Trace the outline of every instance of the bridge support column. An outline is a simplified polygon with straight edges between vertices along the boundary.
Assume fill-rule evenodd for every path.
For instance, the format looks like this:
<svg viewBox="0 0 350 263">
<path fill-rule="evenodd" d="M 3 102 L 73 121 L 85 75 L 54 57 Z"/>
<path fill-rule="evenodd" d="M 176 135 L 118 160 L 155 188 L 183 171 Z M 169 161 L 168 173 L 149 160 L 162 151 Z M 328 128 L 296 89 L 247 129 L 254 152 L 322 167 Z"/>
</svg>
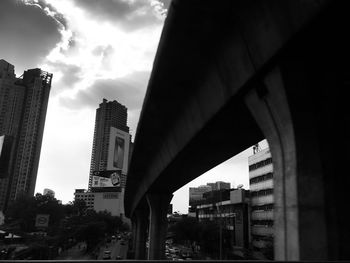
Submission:
<svg viewBox="0 0 350 263">
<path fill-rule="evenodd" d="M 146 243 L 147 235 L 148 219 L 149 215 L 148 210 L 144 209 L 137 209 L 134 211 L 133 220 L 134 223 L 133 226 L 135 230 L 136 231 L 132 231 L 136 234 L 135 235 L 133 243 L 135 254 L 135 259 L 140 260 L 145 260 L 146 258 Z"/>
<path fill-rule="evenodd" d="M 129 242 L 128 252 L 128 256 L 127 259 L 135 259 L 135 255 L 136 239 L 136 218 L 134 214 L 131 219 L 131 223 L 132 237 L 132 243 Z"/>
<path fill-rule="evenodd" d="M 165 255 L 165 244 L 167 229 L 167 213 L 170 202 L 173 196 L 172 194 L 147 194 L 147 200 L 149 205 L 150 211 L 149 237 L 148 260 L 157 260 L 164 259 Z"/>
<path fill-rule="evenodd" d="M 274 225 L 275 229 L 274 242 L 275 260 L 287 260 L 291 261 L 306 260 L 341 260 L 350 258 L 350 251 L 345 247 L 350 245 L 350 238 L 348 234 L 350 230 L 350 225 L 345 214 L 348 197 L 347 187 L 350 180 L 348 176 L 343 176 L 346 170 L 345 165 L 350 162 L 349 148 L 349 116 L 346 112 L 347 105 L 345 91 L 350 80 L 349 67 L 344 69 L 339 65 L 345 65 L 337 60 L 343 56 L 335 54 L 330 57 L 321 57 L 317 51 L 311 57 L 312 50 L 302 54 L 298 48 L 296 53 L 290 53 L 282 59 L 279 65 L 266 75 L 261 83 L 257 83 L 256 89 L 250 91 L 246 97 L 246 103 L 269 143 L 273 161 L 274 171 Z"/>
<path fill-rule="evenodd" d="M 274 256 L 275 260 L 300 260 L 299 247 L 299 233 L 297 184 L 296 157 L 295 141 L 292 122 L 286 96 L 284 93 L 282 80 L 279 72 L 276 68 L 275 72 L 271 73 L 274 83 L 258 83 L 256 89 L 251 91 L 246 97 L 246 103 L 268 141 L 270 150 L 272 155 L 274 180 Z"/>
</svg>

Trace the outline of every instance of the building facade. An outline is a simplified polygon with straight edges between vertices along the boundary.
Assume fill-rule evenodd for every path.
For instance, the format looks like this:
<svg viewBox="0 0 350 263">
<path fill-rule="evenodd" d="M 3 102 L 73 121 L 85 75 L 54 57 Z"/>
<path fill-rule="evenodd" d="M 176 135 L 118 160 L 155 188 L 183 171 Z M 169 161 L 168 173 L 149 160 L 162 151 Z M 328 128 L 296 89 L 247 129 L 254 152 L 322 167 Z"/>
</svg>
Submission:
<svg viewBox="0 0 350 263">
<path fill-rule="evenodd" d="M 226 239 L 222 241 L 226 246 L 226 257 L 230 258 L 230 255 L 238 256 L 242 258 L 246 257 L 249 246 L 249 191 L 244 189 L 223 189 L 219 190 L 215 190 L 204 194 L 205 197 L 201 204 L 196 206 L 196 213 L 199 221 L 215 221 L 219 223 L 223 232 L 221 235 Z"/>
<path fill-rule="evenodd" d="M 248 158 L 251 199 L 251 242 L 253 254 L 253 257 L 259 259 L 273 259 L 273 239 L 274 235 L 273 218 L 274 205 L 273 184 L 273 172 L 272 157 L 269 148 L 260 151 L 256 151 L 253 155 Z"/>
<path fill-rule="evenodd" d="M 207 185 L 202 185 L 198 187 L 190 187 L 189 190 L 189 205 L 192 206 L 196 204 L 196 202 L 197 202 L 203 199 L 203 194 L 212 190 L 211 186 Z"/>
<path fill-rule="evenodd" d="M 212 191 L 224 189 L 231 189 L 231 184 L 228 182 L 218 181 L 214 183 L 207 183 L 208 186 L 210 186 Z"/>
<path fill-rule="evenodd" d="M 198 187 L 190 187 L 189 190 L 189 205 L 191 206 L 195 205 L 199 201 L 203 200 L 203 194 L 207 192 L 225 189 L 231 189 L 231 185 L 229 182 L 217 181 L 218 182 L 210 183 L 205 184 L 207 185 L 202 185 Z"/>
<path fill-rule="evenodd" d="M 79 199 L 84 200 L 88 208 L 97 212 L 104 211 L 108 211 L 114 216 L 119 216 L 124 222 L 129 223 L 129 219 L 124 217 L 124 195 L 127 173 L 133 145 L 131 141 L 131 137 L 127 123 L 127 108 L 116 101 L 108 101 L 105 98 L 96 111 L 94 135 L 88 187 L 88 190 L 78 189 L 75 193 L 75 200 Z"/>
<path fill-rule="evenodd" d="M 117 216 L 121 218 L 121 219 L 125 221 L 124 214 L 124 201 L 122 192 L 91 192 L 84 189 L 76 189 L 74 195 L 74 200 L 81 200 L 85 201 L 85 203 L 88 209 L 91 209 L 97 212 L 101 212 L 105 211 L 110 212 L 112 216 Z"/>
<path fill-rule="evenodd" d="M 96 111 L 96 115 L 94 133 L 91 162 L 90 169 L 89 184 L 88 188 L 91 189 L 92 183 L 92 176 L 95 171 L 103 171 L 107 170 L 108 158 L 109 151 L 110 147 L 110 141 L 111 129 L 112 127 L 122 131 L 129 134 L 129 128 L 127 125 L 127 108 L 123 105 L 114 100 L 109 102 L 104 98 L 103 101 L 99 106 L 99 107 Z"/>
<path fill-rule="evenodd" d="M 24 194 L 30 196 L 34 195 L 38 167 L 47 108 L 52 79 L 52 74 L 45 72 L 40 69 L 31 69 L 24 72 L 22 78 L 16 78 L 14 71 L 14 66 L 3 60 L 0 60 L 0 135 L 10 136 L 13 138 L 10 153 L 10 160 L 9 164 L 8 175 L 0 179 L 0 210 L 5 210 L 9 204 L 19 196 Z"/>
</svg>

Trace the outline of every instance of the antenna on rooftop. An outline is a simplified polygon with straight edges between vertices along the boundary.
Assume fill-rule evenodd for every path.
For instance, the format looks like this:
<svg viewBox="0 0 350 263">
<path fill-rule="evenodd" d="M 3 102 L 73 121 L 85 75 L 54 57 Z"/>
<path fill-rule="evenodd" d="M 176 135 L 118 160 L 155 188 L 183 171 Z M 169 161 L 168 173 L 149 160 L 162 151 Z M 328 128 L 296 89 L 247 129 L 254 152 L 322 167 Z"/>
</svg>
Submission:
<svg viewBox="0 0 350 263">
<path fill-rule="evenodd" d="M 258 143 L 254 145 L 253 148 L 253 154 L 255 154 L 261 151 L 261 149 L 259 143 Z"/>
</svg>

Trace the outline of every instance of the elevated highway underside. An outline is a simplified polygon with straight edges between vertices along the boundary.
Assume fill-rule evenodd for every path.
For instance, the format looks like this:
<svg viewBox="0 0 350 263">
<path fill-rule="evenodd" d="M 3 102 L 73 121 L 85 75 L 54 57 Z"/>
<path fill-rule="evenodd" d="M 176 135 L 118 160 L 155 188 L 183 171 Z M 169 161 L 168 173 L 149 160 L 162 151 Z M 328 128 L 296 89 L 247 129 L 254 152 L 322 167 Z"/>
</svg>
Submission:
<svg viewBox="0 0 350 263">
<path fill-rule="evenodd" d="M 348 26 L 349 22 L 346 3 L 325 0 L 255 1 L 250 0 L 213 2 L 204 0 L 176 0 L 171 3 L 159 45 L 136 133 L 135 144 L 126 186 L 125 199 L 126 215 L 132 218 L 140 211 L 152 210 L 152 200 L 165 195 L 164 200 L 157 201 L 157 207 L 164 207 L 170 202 L 172 193 L 198 176 L 264 138 L 268 139 L 273 157 L 275 188 L 275 259 L 281 260 L 334 259 L 349 259 L 350 255 L 346 248 L 350 243 L 350 239 L 343 233 L 350 233 L 343 207 L 349 199 L 344 183 L 349 183 L 349 177 L 342 176 L 346 172 L 342 164 L 349 162 L 349 131 L 347 127 L 349 120 L 345 92 L 350 84 Z"/>
</svg>

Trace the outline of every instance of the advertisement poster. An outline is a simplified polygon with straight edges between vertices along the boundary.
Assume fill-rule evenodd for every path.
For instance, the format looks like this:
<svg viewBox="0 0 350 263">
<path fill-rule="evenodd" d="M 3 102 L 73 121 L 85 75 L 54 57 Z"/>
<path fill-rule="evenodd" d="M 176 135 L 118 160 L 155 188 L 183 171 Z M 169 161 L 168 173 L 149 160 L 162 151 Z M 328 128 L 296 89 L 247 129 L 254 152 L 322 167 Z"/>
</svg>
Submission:
<svg viewBox="0 0 350 263">
<path fill-rule="evenodd" d="M 124 150 L 125 146 L 124 139 L 119 137 L 115 137 L 115 145 L 113 159 L 113 166 L 116 168 L 122 169 L 123 168 L 124 156 Z"/>
<path fill-rule="evenodd" d="M 120 191 L 121 185 L 121 179 L 122 173 L 121 175 L 121 170 L 108 170 L 106 171 L 96 171 L 93 173 L 92 180 L 92 191 Z"/>
<path fill-rule="evenodd" d="M 129 157 L 130 138 L 130 134 L 128 133 L 113 127 L 111 127 L 110 132 L 109 147 L 108 151 L 107 164 L 107 169 L 110 170 L 121 170 L 122 174 L 126 175 L 127 173 Z"/>
</svg>

